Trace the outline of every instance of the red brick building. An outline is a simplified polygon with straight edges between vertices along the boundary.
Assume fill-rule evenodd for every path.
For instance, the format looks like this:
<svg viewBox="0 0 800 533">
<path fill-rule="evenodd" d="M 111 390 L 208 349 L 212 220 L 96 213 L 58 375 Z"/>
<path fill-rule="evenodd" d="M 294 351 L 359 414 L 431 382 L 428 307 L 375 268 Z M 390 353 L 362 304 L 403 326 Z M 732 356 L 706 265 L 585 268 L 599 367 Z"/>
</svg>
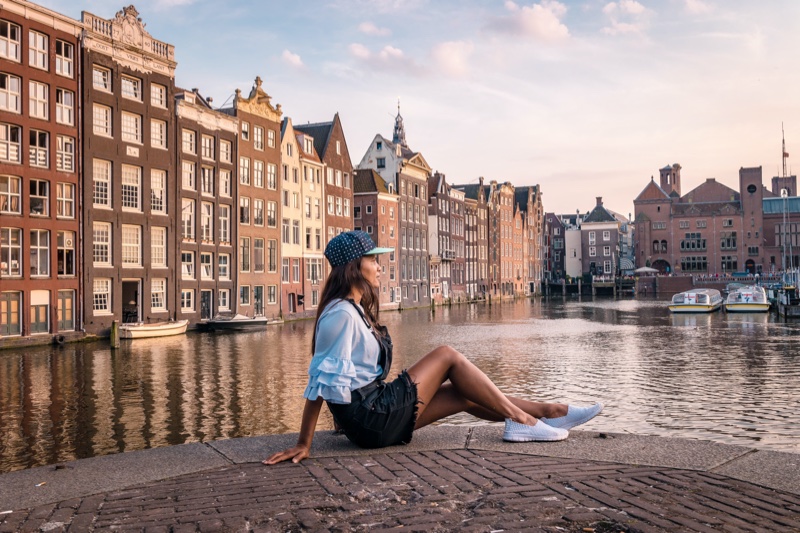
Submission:
<svg viewBox="0 0 800 533">
<path fill-rule="evenodd" d="M 31 3 L 11 0 L 3 3 L 0 13 L 0 285 L 0 346 L 30 336 L 64 335 L 81 329 L 80 274 L 80 176 L 78 116 L 80 112 L 78 55 L 82 25 L 76 21 Z"/>
</svg>

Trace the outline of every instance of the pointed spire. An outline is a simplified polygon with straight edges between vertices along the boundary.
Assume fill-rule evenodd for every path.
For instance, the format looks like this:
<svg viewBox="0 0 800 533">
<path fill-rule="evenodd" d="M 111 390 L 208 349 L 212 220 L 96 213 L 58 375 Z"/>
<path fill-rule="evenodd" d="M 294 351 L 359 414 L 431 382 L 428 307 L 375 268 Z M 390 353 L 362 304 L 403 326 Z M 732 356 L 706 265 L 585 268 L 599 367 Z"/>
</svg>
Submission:
<svg viewBox="0 0 800 533">
<path fill-rule="evenodd" d="M 398 102 L 397 106 L 398 110 L 397 115 L 395 119 L 395 123 L 393 135 L 393 140 L 392 138 L 394 144 L 399 144 L 407 149 L 408 147 L 405 136 L 405 131 L 404 126 L 403 119 L 400 113 L 400 102 L 398 97 Z"/>
</svg>

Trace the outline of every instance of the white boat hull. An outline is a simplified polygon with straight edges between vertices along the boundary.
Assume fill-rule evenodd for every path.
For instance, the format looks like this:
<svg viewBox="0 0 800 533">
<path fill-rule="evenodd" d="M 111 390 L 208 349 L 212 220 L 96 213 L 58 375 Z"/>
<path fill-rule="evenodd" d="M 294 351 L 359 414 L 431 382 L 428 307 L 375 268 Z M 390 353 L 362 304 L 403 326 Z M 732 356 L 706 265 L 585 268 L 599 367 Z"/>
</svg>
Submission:
<svg viewBox="0 0 800 533">
<path fill-rule="evenodd" d="M 721 306 L 720 302 L 715 304 L 682 304 L 670 305 L 669 308 L 670 312 L 675 313 L 710 313 L 719 310 Z"/>
<path fill-rule="evenodd" d="M 181 320 L 175 322 L 147 324 L 123 324 L 119 326 L 120 339 L 131 339 L 163 337 L 182 334 L 186 332 L 189 320 Z"/>
<path fill-rule="evenodd" d="M 730 303 L 732 304 L 725 303 L 725 310 L 728 312 L 757 313 L 765 313 L 769 311 L 770 307 L 770 303 Z"/>
</svg>

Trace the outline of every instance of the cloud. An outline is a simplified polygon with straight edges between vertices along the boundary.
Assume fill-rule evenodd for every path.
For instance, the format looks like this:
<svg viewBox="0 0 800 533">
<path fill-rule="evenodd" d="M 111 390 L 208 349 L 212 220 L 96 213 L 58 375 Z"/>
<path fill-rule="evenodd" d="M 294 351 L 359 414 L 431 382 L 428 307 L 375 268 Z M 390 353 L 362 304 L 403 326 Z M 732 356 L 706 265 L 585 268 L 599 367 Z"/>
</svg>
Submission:
<svg viewBox="0 0 800 533">
<path fill-rule="evenodd" d="M 701 0 L 684 0 L 684 6 L 686 11 L 692 14 L 703 14 L 711 11 L 711 7 L 708 3 Z"/>
<path fill-rule="evenodd" d="M 368 35 L 379 36 L 387 36 L 391 35 L 391 30 L 387 28 L 380 28 L 371 22 L 367 21 L 360 24 L 359 27 L 359 31 Z"/>
<path fill-rule="evenodd" d="M 291 52 L 287 49 L 285 49 L 282 54 L 282 60 L 287 64 L 291 66 L 296 68 L 300 68 L 304 67 L 301 57 L 297 54 Z"/>
<path fill-rule="evenodd" d="M 511 0 L 507 0 L 504 5 L 509 15 L 502 17 L 497 17 L 487 25 L 490 30 L 500 33 L 528 36 L 544 42 L 555 42 L 562 41 L 570 36 L 567 26 L 560 21 L 566 13 L 567 9 L 565 5 L 555 0 L 543 0 L 539 3 L 534 3 L 529 6 L 525 5 L 521 6 Z"/>
<path fill-rule="evenodd" d="M 441 70 L 448 74 L 458 77 L 463 76 L 468 73 L 468 61 L 474 49 L 473 43 L 465 41 L 451 41 L 438 44 L 432 49 L 432 55 L 434 60 Z"/>
<path fill-rule="evenodd" d="M 426 70 L 410 57 L 406 56 L 402 50 L 391 45 L 387 45 L 377 52 L 373 52 L 361 43 L 353 43 L 348 46 L 351 55 L 356 59 L 366 66 L 376 70 L 397 71 L 412 75 L 423 75 Z"/>
<path fill-rule="evenodd" d="M 606 4 L 603 8 L 603 12 L 608 18 L 607 25 L 603 27 L 601 31 L 605 34 L 614 36 L 619 35 L 635 35 L 644 36 L 644 32 L 648 25 L 648 17 L 649 13 L 646 7 L 635 0 L 620 0 L 617 2 L 611 2 Z"/>
</svg>

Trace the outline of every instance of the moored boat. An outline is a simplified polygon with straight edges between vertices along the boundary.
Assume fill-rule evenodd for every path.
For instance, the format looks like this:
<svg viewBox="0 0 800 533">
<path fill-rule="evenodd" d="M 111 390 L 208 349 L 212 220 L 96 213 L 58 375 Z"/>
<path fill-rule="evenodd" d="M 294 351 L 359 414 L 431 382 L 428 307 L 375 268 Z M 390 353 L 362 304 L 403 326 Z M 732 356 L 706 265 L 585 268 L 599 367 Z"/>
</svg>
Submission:
<svg viewBox="0 0 800 533">
<path fill-rule="evenodd" d="M 770 304 L 767 298 L 765 289 L 757 285 L 739 287 L 729 293 L 725 302 L 724 307 L 727 312 L 744 312 L 749 313 L 766 312 L 770 309 Z"/>
<path fill-rule="evenodd" d="M 279 323 L 281 320 L 269 319 L 263 316 L 249 317 L 245 315 L 237 314 L 233 316 L 218 316 L 198 324 L 198 326 L 211 331 L 251 331 L 265 328 L 268 324 Z"/>
<path fill-rule="evenodd" d="M 674 313 L 709 313 L 717 310 L 721 307 L 723 300 L 719 290 L 703 288 L 699 288 L 682 292 L 674 295 L 668 309 Z"/>
<path fill-rule="evenodd" d="M 176 335 L 185 333 L 188 325 L 189 320 L 178 320 L 180 321 L 152 323 L 127 323 L 119 325 L 119 337 L 122 339 L 132 339 L 162 337 Z"/>
</svg>

